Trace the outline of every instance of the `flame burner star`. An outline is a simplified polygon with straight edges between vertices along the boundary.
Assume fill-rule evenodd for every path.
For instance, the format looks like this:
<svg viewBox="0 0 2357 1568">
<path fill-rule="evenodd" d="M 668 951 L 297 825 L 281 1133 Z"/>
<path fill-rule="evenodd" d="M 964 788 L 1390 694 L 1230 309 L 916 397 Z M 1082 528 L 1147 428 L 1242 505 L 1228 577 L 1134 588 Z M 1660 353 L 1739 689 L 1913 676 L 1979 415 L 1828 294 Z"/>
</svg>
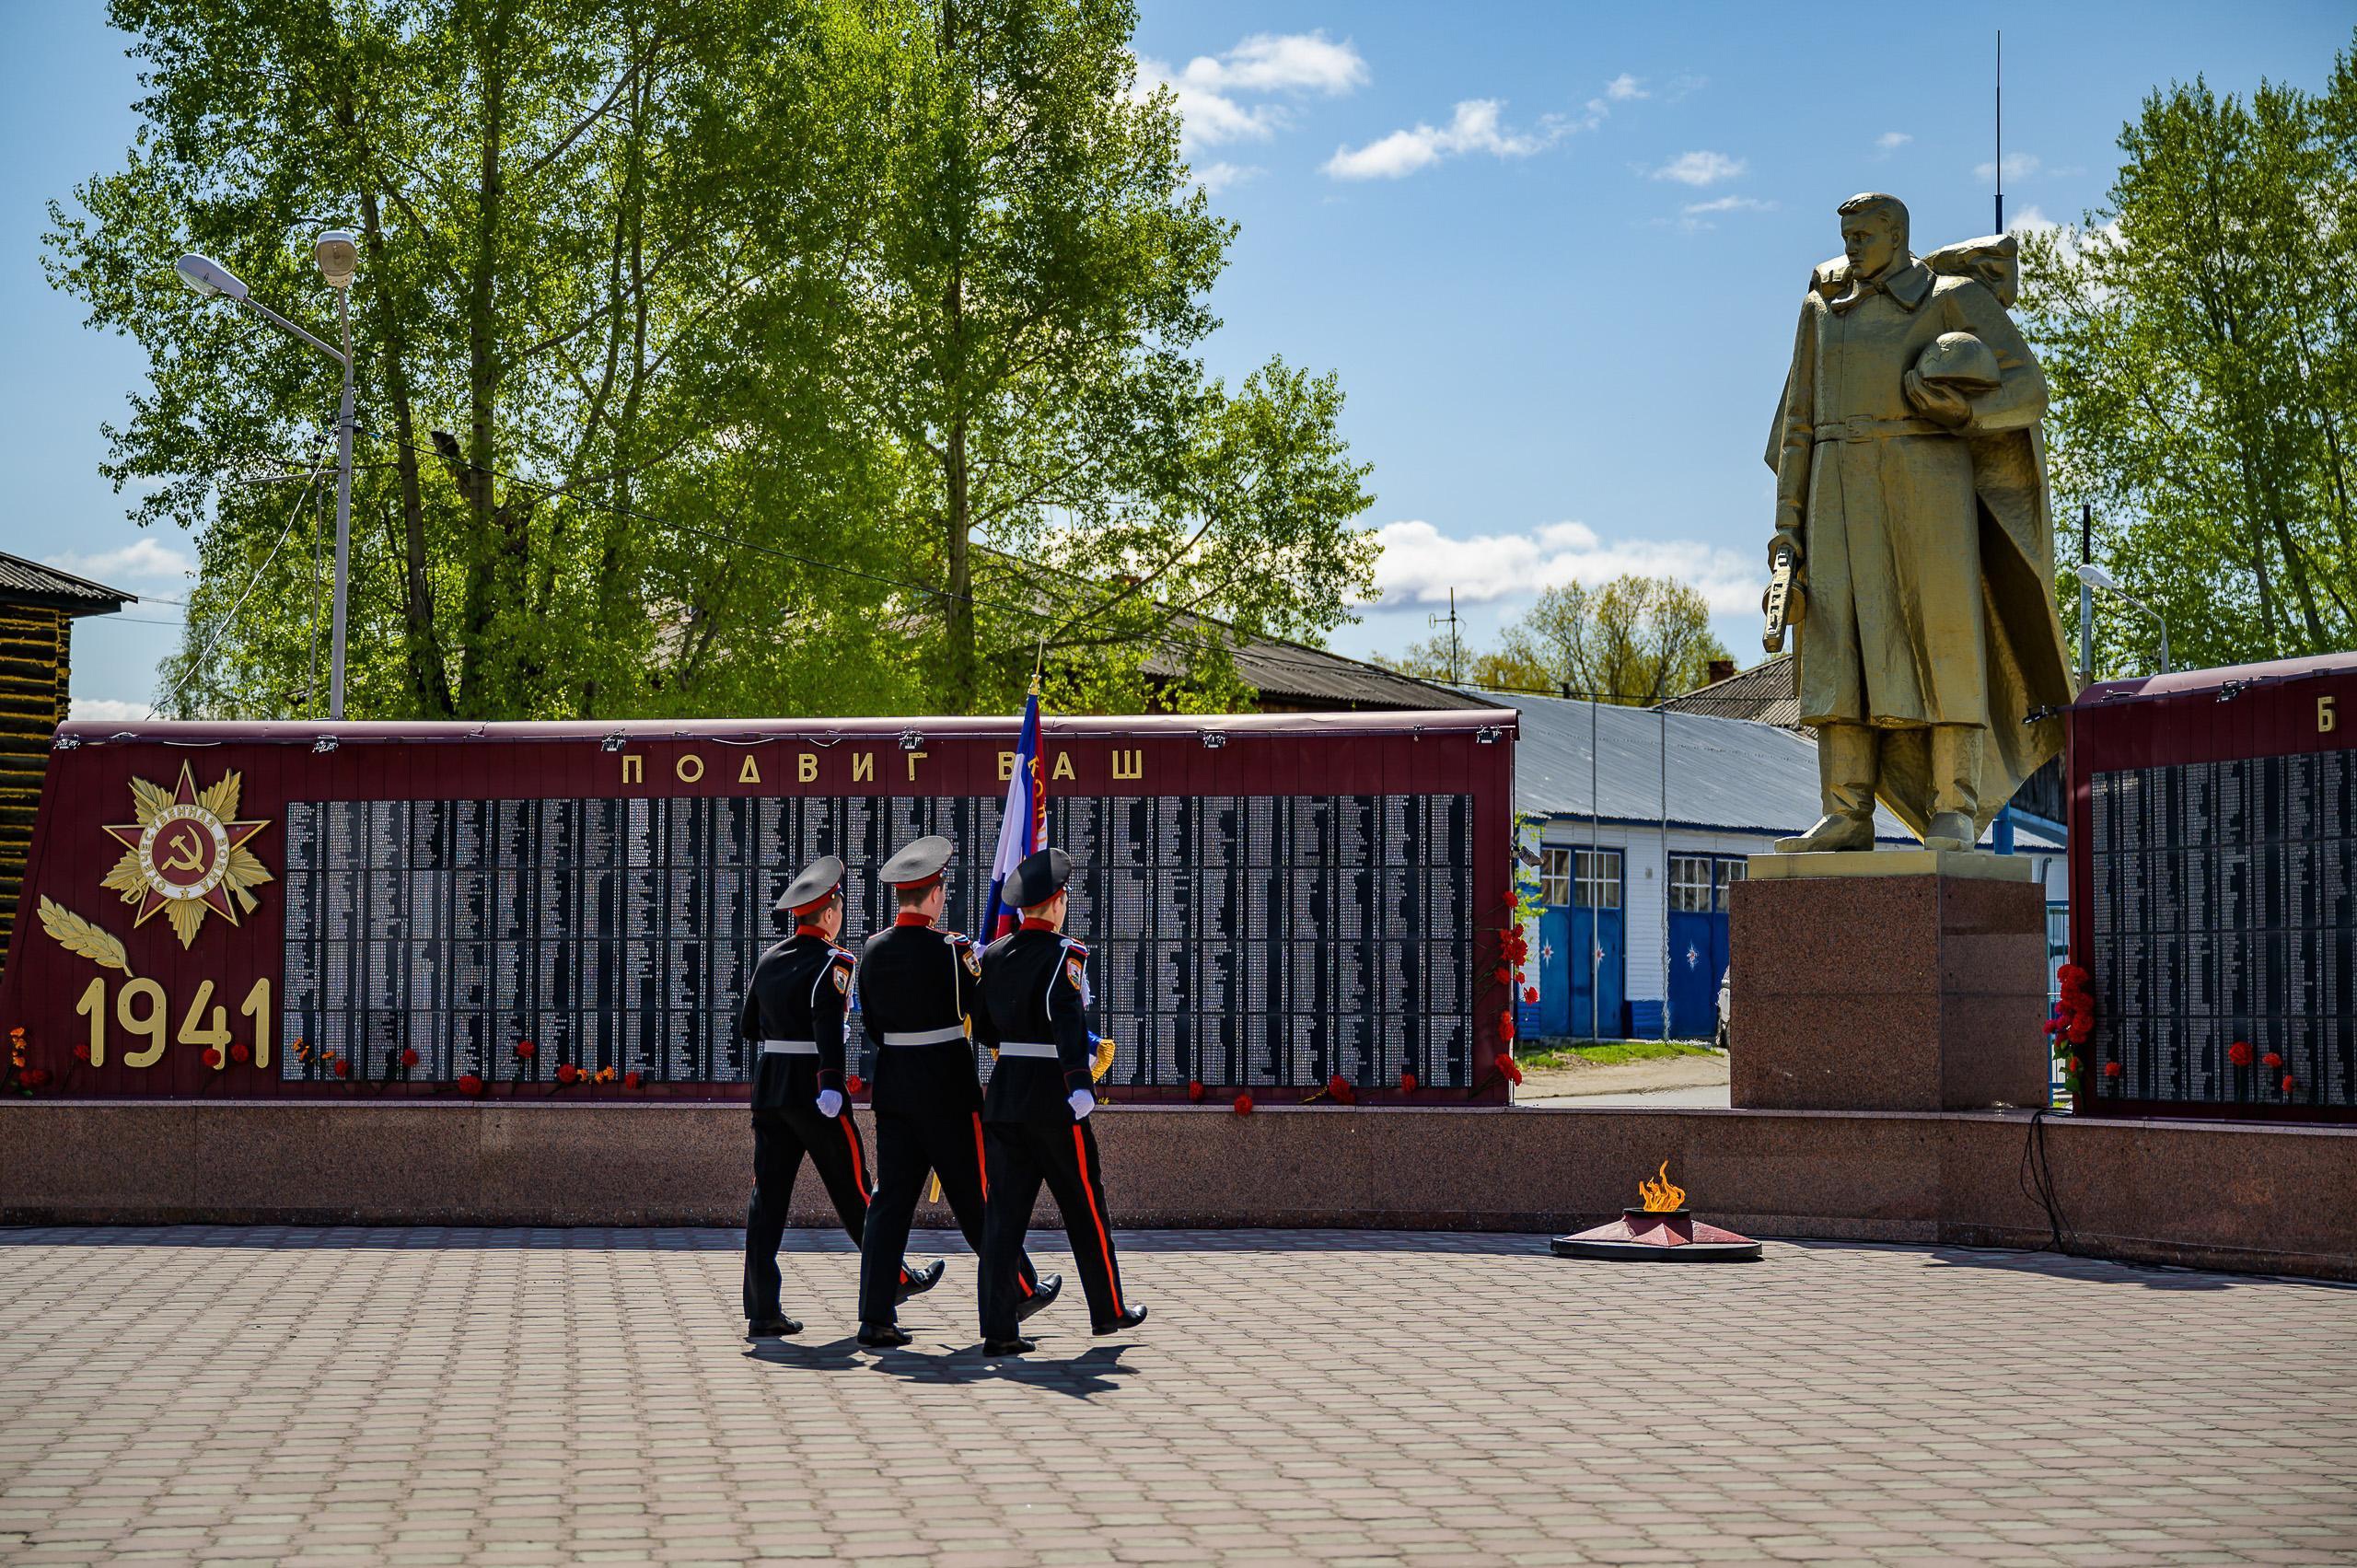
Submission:
<svg viewBox="0 0 2357 1568">
<path fill-rule="evenodd" d="M 196 787 L 191 765 L 184 761 L 173 793 L 136 777 L 131 781 L 136 821 L 103 827 L 125 850 L 101 885 L 120 892 L 123 902 L 137 904 L 134 927 L 162 912 L 184 948 L 192 943 L 208 911 L 220 913 L 234 926 L 259 906 L 250 889 L 274 879 L 247 844 L 271 822 L 236 819 L 242 779 L 233 771 L 202 792 Z"/>
</svg>

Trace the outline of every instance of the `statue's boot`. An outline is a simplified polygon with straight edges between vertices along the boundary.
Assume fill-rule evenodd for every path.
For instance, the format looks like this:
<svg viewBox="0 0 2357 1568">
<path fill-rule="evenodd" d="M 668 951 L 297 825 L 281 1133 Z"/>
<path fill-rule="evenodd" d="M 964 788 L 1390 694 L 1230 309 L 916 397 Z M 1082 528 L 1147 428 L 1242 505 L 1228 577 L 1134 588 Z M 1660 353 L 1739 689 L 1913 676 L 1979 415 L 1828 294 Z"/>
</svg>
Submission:
<svg viewBox="0 0 2357 1568">
<path fill-rule="evenodd" d="M 1819 727 L 1817 737 L 1823 817 L 1803 835 L 1775 841 L 1776 853 L 1788 854 L 1871 850 L 1874 846 L 1874 813 L 1880 738 L 1864 726 L 1839 725 Z"/>
<path fill-rule="evenodd" d="M 1979 777 L 1984 733 L 1979 726 L 1943 725 L 1931 728 L 1928 745 L 1933 787 L 1933 814 L 1922 839 L 1925 849 L 1970 852 L 1978 842 Z"/>
</svg>

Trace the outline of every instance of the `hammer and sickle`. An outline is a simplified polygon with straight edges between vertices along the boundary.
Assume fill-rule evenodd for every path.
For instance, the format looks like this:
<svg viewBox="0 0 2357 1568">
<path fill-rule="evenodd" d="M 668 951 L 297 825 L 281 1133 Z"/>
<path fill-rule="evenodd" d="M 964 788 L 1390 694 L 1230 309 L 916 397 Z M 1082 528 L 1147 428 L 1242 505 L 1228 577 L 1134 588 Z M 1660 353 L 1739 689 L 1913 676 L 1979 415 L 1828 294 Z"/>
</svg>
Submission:
<svg viewBox="0 0 2357 1568">
<path fill-rule="evenodd" d="M 170 842 L 175 852 L 174 857 L 158 863 L 160 869 L 178 872 L 201 872 L 203 868 L 201 834 L 195 829 L 188 829 L 173 834 Z"/>
</svg>

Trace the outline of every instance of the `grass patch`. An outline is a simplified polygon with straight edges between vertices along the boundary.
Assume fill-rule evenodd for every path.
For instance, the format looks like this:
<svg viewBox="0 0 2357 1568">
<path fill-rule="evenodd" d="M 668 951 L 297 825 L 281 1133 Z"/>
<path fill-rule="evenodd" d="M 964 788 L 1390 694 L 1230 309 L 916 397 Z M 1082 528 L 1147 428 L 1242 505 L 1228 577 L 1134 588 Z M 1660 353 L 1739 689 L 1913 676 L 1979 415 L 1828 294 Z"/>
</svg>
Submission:
<svg viewBox="0 0 2357 1568">
<path fill-rule="evenodd" d="M 1698 1042 L 1626 1040 L 1575 1045 L 1561 1045 L 1527 1052 L 1517 1052 L 1517 1062 L 1527 1071 L 1585 1063 L 1594 1065 L 1612 1065 L 1639 1061 L 1716 1054 L 1711 1047 Z"/>
</svg>

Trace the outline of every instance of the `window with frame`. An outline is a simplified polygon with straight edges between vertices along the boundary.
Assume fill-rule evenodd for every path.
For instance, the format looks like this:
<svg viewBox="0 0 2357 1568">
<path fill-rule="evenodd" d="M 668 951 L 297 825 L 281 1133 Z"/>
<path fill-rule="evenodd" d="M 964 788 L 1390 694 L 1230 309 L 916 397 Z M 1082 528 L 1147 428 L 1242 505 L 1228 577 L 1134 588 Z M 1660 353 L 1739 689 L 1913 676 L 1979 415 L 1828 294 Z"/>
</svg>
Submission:
<svg viewBox="0 0 2357 1568">
<path fill-rule="evenodd" d="M 1747 862 L 1738 858 L 1721 858 L 1716 863 L 1716 909 L 1723 913 L 1731 909 L 1730 891 L 1732 886 L 1746 879 L 1747 873 Z"/>
<path fill-rule="evenodd" d="M 1619 909 L 1622 902 L 1622 852 L 1617 849 L 1593 851 L 1582 849 L 1575 852 L 1574 865 L 1576 876 L 1576 907 Z"/>
<path fill-rule="evenodd" d="M 1567 848 L 1545 847 L 1540 850 L 1539 897 L 1543 904 L 1558 906 L 1569 903 L 1571 899 L 1572 852 Z"/>
<path fill-rule="evenodd" d="M 1709 912 L 1713 907 L 1714 887 L 1712 859 L 1707 856 L 1680 855 L 1670 857 L 1670 908 L 1678 912 Z"/>
</svg>

